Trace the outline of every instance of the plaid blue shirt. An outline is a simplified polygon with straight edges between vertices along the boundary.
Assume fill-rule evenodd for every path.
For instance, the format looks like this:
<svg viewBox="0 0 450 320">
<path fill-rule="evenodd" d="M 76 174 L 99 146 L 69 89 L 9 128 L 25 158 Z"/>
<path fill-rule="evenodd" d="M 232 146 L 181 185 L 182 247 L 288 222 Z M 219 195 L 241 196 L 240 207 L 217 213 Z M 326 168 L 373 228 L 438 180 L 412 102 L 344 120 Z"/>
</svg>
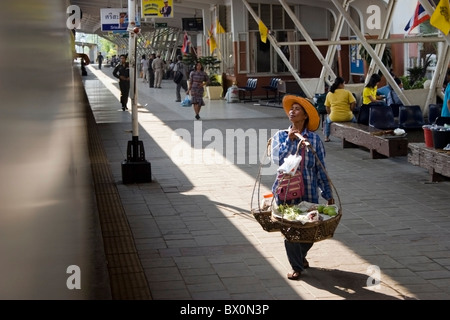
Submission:
<svg viewBox="0 0 450 320">
<path fill-rule="evenodd" d="M 320 195 L 326 200 L 332 199 L 332 192 L 330 184 L 325 172 L 312 151 L 308 147 L 305 153 L 303 175 L 305 190 L 305 195 L 298 201 L 307 201 L 313 203 L 319 203 L 319 188 L 320 190 Z M 296 153 L 299 140 L 295 140 L 293 141 L 288 138 L 288 130 L 279 130 L 274 136 L 271 143 L 271 154 L 273 163 L 280 166 L 283 164 L 285 157 Z M 323 143 L 317 134 L 306 129 L 301 133 L 309 142 L 325 168 L 325 149 Z M 271 191 L 275 194 L 278 184 L 279 183 L 276 178 Z M 299 166 L 298 170 L 302 169 Z"/>
</svg>

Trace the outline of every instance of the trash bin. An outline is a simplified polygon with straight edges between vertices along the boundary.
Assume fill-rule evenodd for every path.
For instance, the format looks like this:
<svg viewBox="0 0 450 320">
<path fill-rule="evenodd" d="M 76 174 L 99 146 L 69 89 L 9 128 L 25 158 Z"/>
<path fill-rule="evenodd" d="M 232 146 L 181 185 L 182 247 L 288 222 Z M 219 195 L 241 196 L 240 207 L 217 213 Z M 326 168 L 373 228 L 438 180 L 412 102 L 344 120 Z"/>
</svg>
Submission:
<svg viewBox="0 0 450 320">
<path fill-rule="evenodd" d="M 434 148 L 438 149 L 442 149 L 446 147 L 450 142 L 450 128 L 447 128 L 443 126 L 437 126 L 435 129 L 434 127 L 432 131 L 433 137 L 433 142 Z"/>
<path fill-rule="evenodd" d="M 424 131 L 424 135 L 425 145 L 428 147 L 432 148 L 434 147 L 433 140 L 432 129 L 431 131 L 432 126 L 430 125 L 425 125 L 422 127 Z"/>
</svg>

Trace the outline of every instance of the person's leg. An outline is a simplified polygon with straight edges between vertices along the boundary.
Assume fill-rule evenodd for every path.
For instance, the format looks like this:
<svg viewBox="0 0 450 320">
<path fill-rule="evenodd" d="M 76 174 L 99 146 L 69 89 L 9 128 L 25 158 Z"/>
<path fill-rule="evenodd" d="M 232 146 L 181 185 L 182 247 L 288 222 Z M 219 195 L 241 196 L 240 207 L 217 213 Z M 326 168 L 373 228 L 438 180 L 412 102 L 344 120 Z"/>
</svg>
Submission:
<svg viewBox="0 0 450 320">
<path fill-rule="evenodd" d="M 325 138 L 325 142 L 331 141 L 330 140 L 329 138 L 330 134 L 330 129 L 331 119 L 330 121 L 329 116 L 327 116 L 325 120 L 324 134 Z"/>
<path fill-rule="evenodd" d="M 149 71 L 149 87 L 152 88 L 154 87 L 155 78 L 154 71 Z"/>
<path fill-rule="evenodd" d="M 187 83 L 187 80 L 181 80 L 181 86 L 184 90 L 186 94 L 188 89 Z"/>
<path fill-rule="evenodd" d="M 124 99 L 123 105 L 125 109 L 128 109 L 127 106 L 129 96 L 130 84 L 128 81 L 125 81 L 124 84 L 124 91 L 123 95 Z"/>
<path fill-rule="evenodd" d="M 300 273 L 305 270 L 304 262 L 306 262 L 305 258 L 308 251 L 311 248 L 312 244 L 306 244 L 294 242 L 290 242 L 285 239 L 284 244 L 285 242 L 285 247 L 288 260 L 292 268 L 292 272 L 288 273 L 287 277 L 292 280 L 296 280 L 300 277 Z"/>
<path fill-rule="evenodd" d="M 176 89 L 176 102 L 181 102 L 181 96 L 180 92 L 181 88 L 181 82 L 177 84 Z"/>
<path fill-rule="evenodd" d="M 200 119 L 199 113 L 200 111 L 200 104 L 198 103 L 196 103 L 192 106 L 194 107 L 195 117 L 197 120 Z"/>
<path fill-rule="evenodd" d="M 158 76 L 157 83 L 158 83 L 157 87 L 160 88 L 161 88 L 162 79 L 163 75 L 163 71 L 161 70 L 158 71 Z"/>
<path fill-rule="evenodd" d="M 309 250 L 310 250 L 313 245 L 313 243 L 301 243 L 301 249 L 303 258 L 302 263 L 304 269 L 308 268 L 309 266 L 309 264 L 307 260 L 306 259 L 307 254 Z"/>
<path fill-rule="evenodd" d="M 125 86 L 123 81 L 120 81 L 119 83 L 120 93 L 121 93 L 120 97 L 121 107 L 122 105 L 122 110 L 124 111 L 126 106 L 126 102 L 124 102 L 125 90 Z"/>
</svg>

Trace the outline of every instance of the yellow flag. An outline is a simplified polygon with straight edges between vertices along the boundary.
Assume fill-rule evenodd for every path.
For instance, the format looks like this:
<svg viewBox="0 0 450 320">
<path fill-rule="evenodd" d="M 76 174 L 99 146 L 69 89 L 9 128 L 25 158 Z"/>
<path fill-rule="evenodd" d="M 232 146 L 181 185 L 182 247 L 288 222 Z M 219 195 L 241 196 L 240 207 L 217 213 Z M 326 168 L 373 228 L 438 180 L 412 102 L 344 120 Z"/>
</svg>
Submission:
<svg viewBox="0 0 450 320">
<path fill-rule="evenodd" d="M 267 39 L 268 29 L 262 21 L 260 20 L 258 24 L 259 25 L 259 29 L 261 40 L 264 43 L 266 43 Z"/>
<path fill-rule="evenodd" d="M 435 27 L 440 30 L 446 35 L 447 35 L 450 29 L 450 11 L 449 0 L 440 0 L 440 1 L 430 19 L 430 23 Z"/>
<path fill-rule="evenodd" d="M 216 33 L 219 34 L 225 33 L 225 31 L 223 27 L 221 25 L 218 19 L 217 18 L 216 29 Z"/>
<path fill-rule="evenodd" d="M 212 32 L 210 31 L 208 31 L 209 37 L 208 41 L 209 43 L 210 51 L 211 55 L 215 49 L 216 49 L 217 45 L 214 37 Z"/>
</svg>

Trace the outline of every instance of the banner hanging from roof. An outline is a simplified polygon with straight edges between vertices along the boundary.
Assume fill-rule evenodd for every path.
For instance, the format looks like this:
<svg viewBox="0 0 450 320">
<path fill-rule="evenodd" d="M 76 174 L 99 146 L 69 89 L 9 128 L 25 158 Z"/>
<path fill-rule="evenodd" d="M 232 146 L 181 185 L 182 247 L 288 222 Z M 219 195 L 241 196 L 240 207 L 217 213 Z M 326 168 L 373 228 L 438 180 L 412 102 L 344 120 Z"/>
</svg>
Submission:
<svg viewBox="0 0 450 320">
<path fill-rule="evenodd" d="M 128 27 L 128 8 L 100 8 L 101 26 L 101 30 L 107 32 L 105 31 L 120 32 L 126 32 Z M 140 18 L 138 14 L 136 16 L 136 26 L 140 26 Z"/>
<path fill-rule="evenodd" d="M 142 16 L 143 17 L 166 18 L 173 18 L 173 0 L 141 0 Z"/>
</svg>

